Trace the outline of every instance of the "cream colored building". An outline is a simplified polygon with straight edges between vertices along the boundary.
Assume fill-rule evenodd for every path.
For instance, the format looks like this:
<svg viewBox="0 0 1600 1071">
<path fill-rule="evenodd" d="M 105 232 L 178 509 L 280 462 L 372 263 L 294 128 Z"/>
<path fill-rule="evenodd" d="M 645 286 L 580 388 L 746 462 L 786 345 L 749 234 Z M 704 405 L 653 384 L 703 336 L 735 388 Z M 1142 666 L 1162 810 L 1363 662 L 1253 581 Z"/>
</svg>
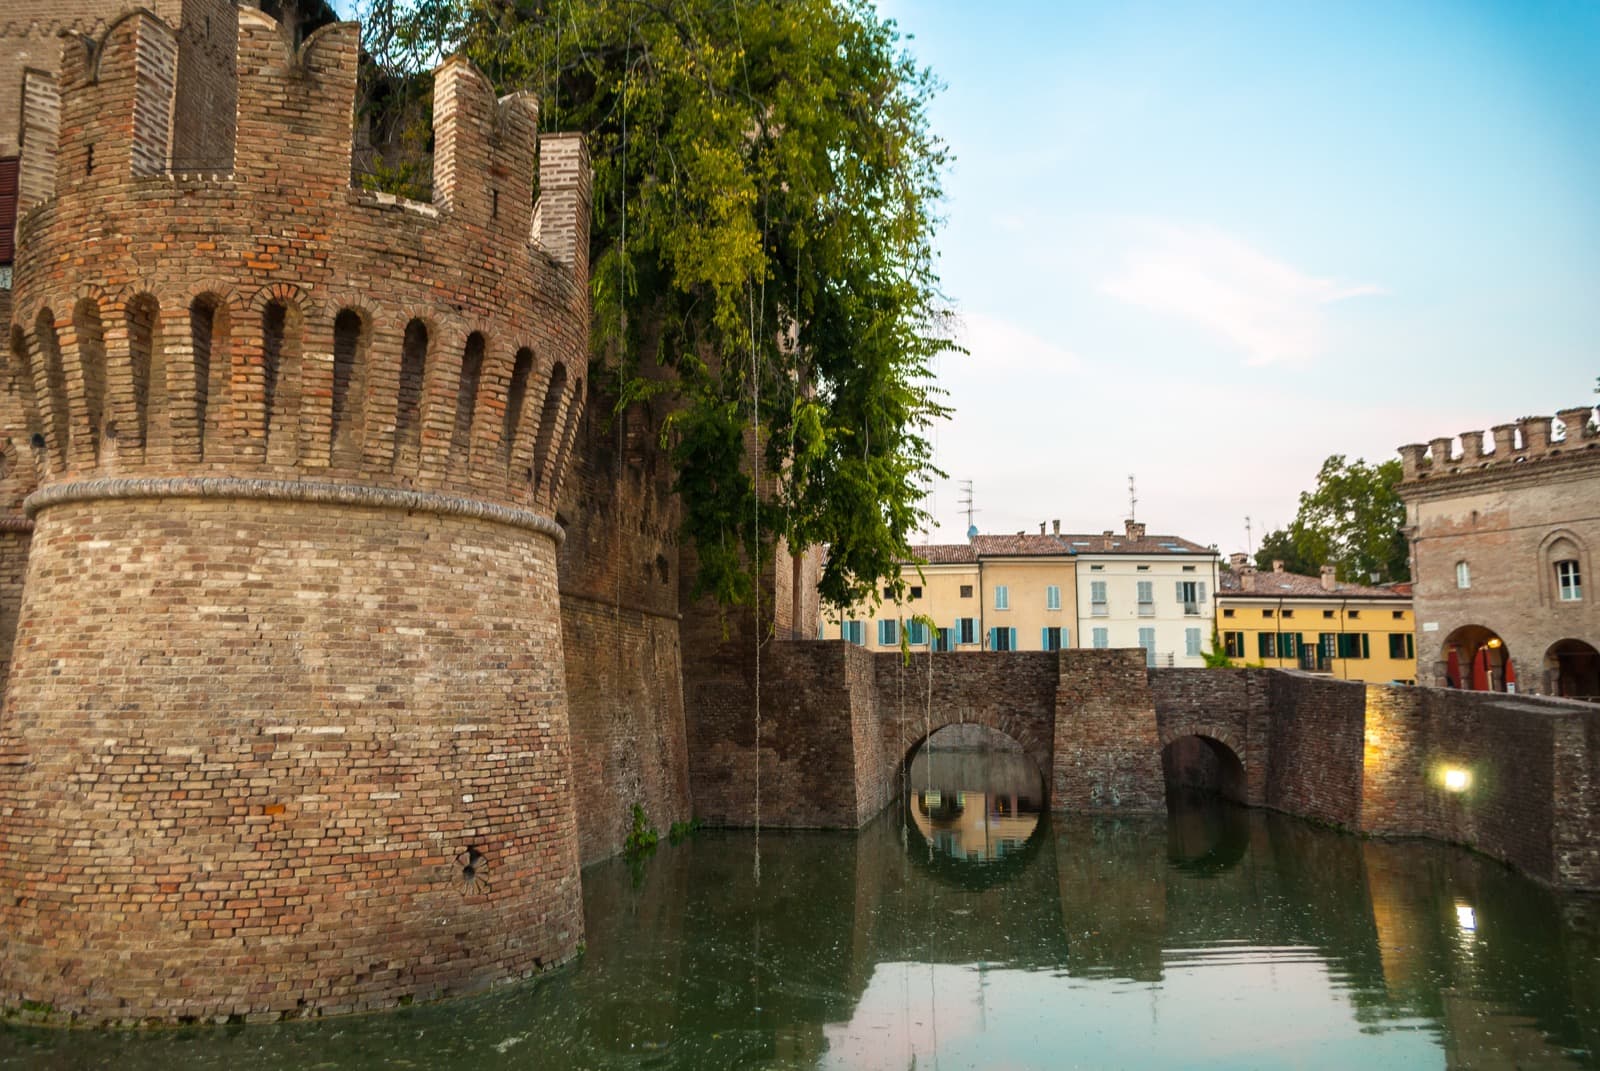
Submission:
<svg viewBox="0 0 1600 1071">
<path fill-rule="evenodd" d="M 1243 554 L 1235 554 L 1221 576 L 1216 602 L 1221 640 L 1232 664 L 1304 670 L 1367 683 L 1416 683 L 1417 674 L 1412 603 L 1409 586 L 1377 587 L 1336 581 L 1332 565 L 1324 567 L 1319 578 L 1284 572 L 1279 561 L 1270 573 L 1253 569 Z"/>
<path fill-rule="evenodd" d="M 1218 552 L 1176 536 L 1148 535 L 1145 524 L 1127 521 L 1121 534 L 1108 530 L 1096 536 L 1068 536 L 1078 569 L 1077 612 L 1083 626 L 1080 646 L 1100 648 L 1143 648 L 1149 667 L 1203 667 L 1205 651 L 1209 649 L 1215 621 L 1213 609 L 1218 570 Z"/>
</svg>

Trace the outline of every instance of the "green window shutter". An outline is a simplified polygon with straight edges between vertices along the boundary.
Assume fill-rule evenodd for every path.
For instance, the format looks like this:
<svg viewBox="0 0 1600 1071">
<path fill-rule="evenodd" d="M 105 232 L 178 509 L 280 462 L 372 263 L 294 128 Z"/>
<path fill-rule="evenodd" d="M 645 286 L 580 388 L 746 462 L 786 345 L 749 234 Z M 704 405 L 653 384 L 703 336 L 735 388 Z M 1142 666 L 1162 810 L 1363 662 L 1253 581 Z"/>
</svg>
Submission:
<svg viewBox="0 0 1600 1071">
<path fill-rule="evenodd" d="M 1262 632 L 1258 637 L 1258 657 L 1267 658 L 1275 657 L 1275 651 L 1274 647 L 1275 639 L 1272 633 Z"/>
</svg>

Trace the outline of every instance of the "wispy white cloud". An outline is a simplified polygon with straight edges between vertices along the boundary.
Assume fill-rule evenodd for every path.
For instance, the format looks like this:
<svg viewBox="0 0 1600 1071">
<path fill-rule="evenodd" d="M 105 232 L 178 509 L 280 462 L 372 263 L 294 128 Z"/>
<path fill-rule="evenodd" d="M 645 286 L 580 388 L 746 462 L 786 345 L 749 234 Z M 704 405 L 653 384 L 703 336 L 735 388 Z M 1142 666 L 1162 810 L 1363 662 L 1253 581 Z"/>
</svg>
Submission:
<svg viewBox="0 0 1600 1071">
<path fill-rule="evenodd" d="M 988 372 L 999 370 L 1025 372 L 1047 375 L 1074 371 L 1082 366 L 1077 355 L 1060 343 L 1034 333 L 1014 322 L 982 313 L 967 312 L 961 314 L 956 332 L 957 341 L 969 351 L 970 356 L 962 359 Z"/>
<path fill-rule="evenodd" d="M 1101 292 L 1130 304 L 1189 321 L 1239 350 L 1248 364 L 1305 363 L 1327 350 L 1328 306 L 1352 298 L 1384 294 L 1381 287 L 1314 276 L 1269 255 L 1241 239 L 1215 227 L 1147 222 L 1136 225 L 1118 264 L 1100 283 Z"/>
</svg>

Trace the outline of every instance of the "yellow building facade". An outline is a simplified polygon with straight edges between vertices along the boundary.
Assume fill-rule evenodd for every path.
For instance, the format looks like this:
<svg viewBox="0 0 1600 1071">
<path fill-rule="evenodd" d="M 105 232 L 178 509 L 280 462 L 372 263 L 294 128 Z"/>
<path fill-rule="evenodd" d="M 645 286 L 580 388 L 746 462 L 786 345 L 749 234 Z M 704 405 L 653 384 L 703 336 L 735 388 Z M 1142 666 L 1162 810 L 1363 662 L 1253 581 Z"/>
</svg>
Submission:
<svg viewBox="0 0 1600 1071">
<path fill-rule="evenodd" d="M 1304 670 L 1367 683 L 1416 683 L 1415 622 L 1409 590 L 1337 582 L 1329 565 L 1318 578 L 1281 571 L 1281 562 L 1271 572 L 1254 570 L 1242 555 L 1232 555 L 1231 567 L 1220 574 L 1216 622 L 1220 640 L 1233 665 Z"/>
</svg>

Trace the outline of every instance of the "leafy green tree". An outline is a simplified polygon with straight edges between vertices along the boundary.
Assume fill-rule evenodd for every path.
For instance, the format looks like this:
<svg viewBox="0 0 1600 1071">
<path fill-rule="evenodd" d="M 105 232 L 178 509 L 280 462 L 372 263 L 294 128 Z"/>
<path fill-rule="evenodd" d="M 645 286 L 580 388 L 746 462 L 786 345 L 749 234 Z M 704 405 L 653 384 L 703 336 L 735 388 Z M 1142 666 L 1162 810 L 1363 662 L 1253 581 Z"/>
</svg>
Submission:
<svg viewBox="0 0 1600 1071">
<path fill-rule="evenodd" d="M 934 472 L 927 430 L 946 411 L 929 369 L 934 355 L 950 348 L 931 246 L 947 149 L 929 130 L 926 111 L 937 82 L 904 52 L 896 29 L 863 0 L 611 0 L 373 0 L 364 14 L 383 40 L 367 47 L 397 71 L 420 69 L 423 60 L 463 49 L 503 91 L 531 89 L 541 98 L 543 127 L 587 133 L 595 170 L 591 263 L 595 353 L 613 372 L 618 407 L 646 403 L 665 413 L 663 438 L 676 472 L 685 536 L 698 551 L 697 592 L 736 605 L 751 598 L 755 563 L 768 559 L 778 536 L 797 547 L 827 545 L 821 595 L 839 607 L 876 594 L 924 520 L 920 491 Z"/>
<path fill-rule="evenodd" d="M 1316 576 L 1321 562 L 1327 560 L 1318 552 L 1302 552 L 1300 543 L 1315 544 L 1315 540 L 1307 538 L 1308 534 L 1298 530 L 1292 523 L 1289 527 L 1272 530 L 1264 537 L 1256 555 L 1256 563 L 1258 570 L 1271 571 L 1274 561 L 1282 561 L 1287 572 Z"/>
<path fill-rule="evenodd" d="M 1342 454 L 1327 457 L 1318 474 L 1316 489 L 1300 494 L 1298 514 L 1288 527 L 1268 533 L 1257 556 L 1258 567 L 1270 568 L 1272 559 L 1283 559 L 1287 570 L 1315 576 L 1324 562 L 1334 564 L 1339 580 L 1364 583 L 1409 580 L 1408 547 L 1404 532 L 1405 508 L 1397 489 L 1403 471 L 1398 458 L 1370 466 L 1361 458 L 1350 463 Z"/>
</svg>

